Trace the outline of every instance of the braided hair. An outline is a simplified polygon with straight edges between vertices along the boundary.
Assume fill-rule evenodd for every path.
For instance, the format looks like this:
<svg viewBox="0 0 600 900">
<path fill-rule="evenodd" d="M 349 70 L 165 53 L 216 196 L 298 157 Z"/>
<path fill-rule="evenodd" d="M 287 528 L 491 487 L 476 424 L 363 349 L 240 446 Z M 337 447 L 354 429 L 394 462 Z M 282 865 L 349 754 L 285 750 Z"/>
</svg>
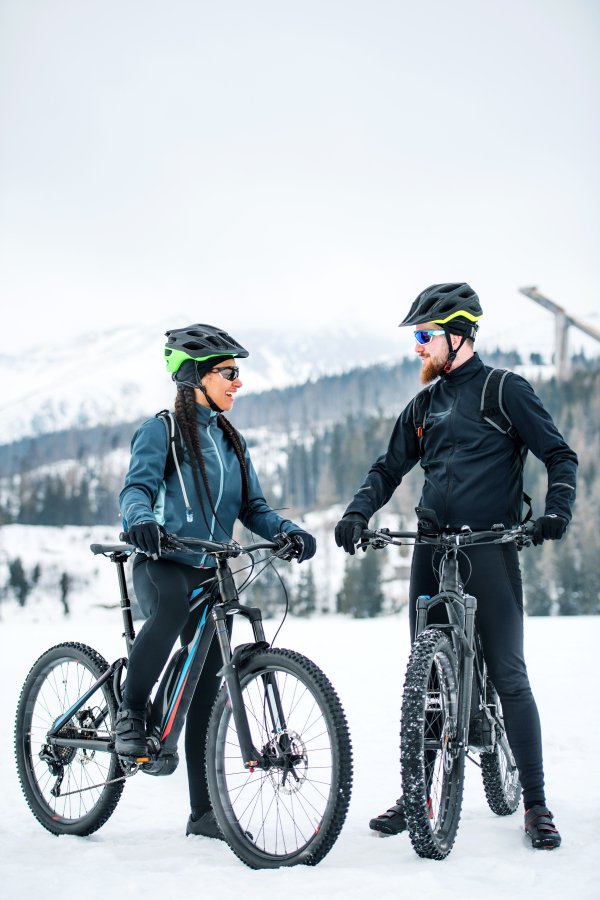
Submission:
<svg viewBox="0 0 600 900">
<path fill-rule="evenodd" d="M 189 456 L 195 487 L 200 503 L 203 517 L 209 531 L 211 530 L 207 520 L 202 495 L 198 471 L 199 469 L 213 515 L 221 527 L 225 531 L 218 518 L 211 492 L 199 437 L 196 414 L 196 402 L 194 390 L 190 387 L 179 384 L 175 404 L 175 415 L 181 431 Z M 217 415 L 217 422 L 237 455 L 240 466 L 242 481 L 242 498 L 250 506 L 249 491 L 249 481 L 244 450 L 240 434 L 222 412 Z"/>
</svg>

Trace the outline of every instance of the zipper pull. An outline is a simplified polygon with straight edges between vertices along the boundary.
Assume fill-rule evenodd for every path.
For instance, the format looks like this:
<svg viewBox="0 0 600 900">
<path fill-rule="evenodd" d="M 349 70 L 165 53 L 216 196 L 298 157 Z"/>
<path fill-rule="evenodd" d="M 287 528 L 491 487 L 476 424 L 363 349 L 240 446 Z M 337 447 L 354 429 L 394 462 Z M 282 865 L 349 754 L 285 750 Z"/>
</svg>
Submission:
<svg viewBox="0 0 600 900">
<path fill-rule="evenodd" d="M 192 508 L 188 506 L 187 508 L 186 506 L 186 516 L 188 523 L 189 523 L 193 522 L 193 515 Z"/>
</svg>

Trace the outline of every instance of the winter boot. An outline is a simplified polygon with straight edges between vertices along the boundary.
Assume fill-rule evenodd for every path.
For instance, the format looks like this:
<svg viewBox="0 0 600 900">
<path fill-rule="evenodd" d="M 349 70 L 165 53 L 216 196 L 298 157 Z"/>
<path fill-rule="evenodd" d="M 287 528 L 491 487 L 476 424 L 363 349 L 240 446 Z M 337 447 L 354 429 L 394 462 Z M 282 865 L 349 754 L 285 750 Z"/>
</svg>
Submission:
<svg viewBox="0 0 600 900">
<path fill-rule="evenodd" d="M 145 725 L 146 721 L 146 711 L 120 707 L 117 714 L 115 730 L 116 731 L 115 750 L 118 755 L 137 758 L 148 756 L 148 750 Z"/>
<path fill-rule="evenodd" d="M 399 834 L 407 829 L 407 823 L 404 806 L 403 797 L 396 800 L 396 804 L 377 817 L 370 820 L 369 826 L 372 830 L 384 835 L 395 835 Z"/>
<path fill-rule="evenodd" d="M 525 831 L 531 840 L 533 848 L 538 849 L 546 849 L 551 850 L 559 847 L 561 843 L 561 837 L 553 822 L 553 818 L 552 814 L 545 805 L 536 805 L 527 810 L 525 814 Z"/>
<path fill-rule="evenodd" d="M 191 815 L 188 820 L 186 828 L 186 836 L 193 835 L 204 836 L 224 841 L 225 839 L 212 809 L 210 809 L 194 821 Z"/>
</svg>

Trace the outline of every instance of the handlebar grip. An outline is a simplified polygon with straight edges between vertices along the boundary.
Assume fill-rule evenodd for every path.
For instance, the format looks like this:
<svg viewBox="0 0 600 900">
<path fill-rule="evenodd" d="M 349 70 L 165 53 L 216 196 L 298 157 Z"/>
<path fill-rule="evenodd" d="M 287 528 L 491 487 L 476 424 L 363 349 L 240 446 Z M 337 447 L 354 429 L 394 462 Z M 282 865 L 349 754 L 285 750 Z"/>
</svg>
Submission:
<svg viewBox="0 0 600 900">
<path fill-rule="evenodd" d="M 125 543 L 130 543 L 130 541 L 129 532 L 121 532 L 119 535 L 119 540 Z"/>
</svg>

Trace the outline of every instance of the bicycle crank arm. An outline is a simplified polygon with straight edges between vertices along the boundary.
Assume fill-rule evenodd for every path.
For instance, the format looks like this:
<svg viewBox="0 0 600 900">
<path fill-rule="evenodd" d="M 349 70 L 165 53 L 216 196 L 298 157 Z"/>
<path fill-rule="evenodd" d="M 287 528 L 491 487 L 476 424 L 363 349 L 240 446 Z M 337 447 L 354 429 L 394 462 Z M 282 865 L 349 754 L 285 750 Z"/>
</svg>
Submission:
<svg viewBox="0 0 600 900">
<path fill-rule="evenodd" d="M 270 767 L 270 763 L 257 751 L 252 742 L 237 669 L 233 661 L 222 667 L 221 673 L 224 677 L 230 699 L 244 766 L 249 769 L 260 768 L 265 769 Z"/>
</svg>

